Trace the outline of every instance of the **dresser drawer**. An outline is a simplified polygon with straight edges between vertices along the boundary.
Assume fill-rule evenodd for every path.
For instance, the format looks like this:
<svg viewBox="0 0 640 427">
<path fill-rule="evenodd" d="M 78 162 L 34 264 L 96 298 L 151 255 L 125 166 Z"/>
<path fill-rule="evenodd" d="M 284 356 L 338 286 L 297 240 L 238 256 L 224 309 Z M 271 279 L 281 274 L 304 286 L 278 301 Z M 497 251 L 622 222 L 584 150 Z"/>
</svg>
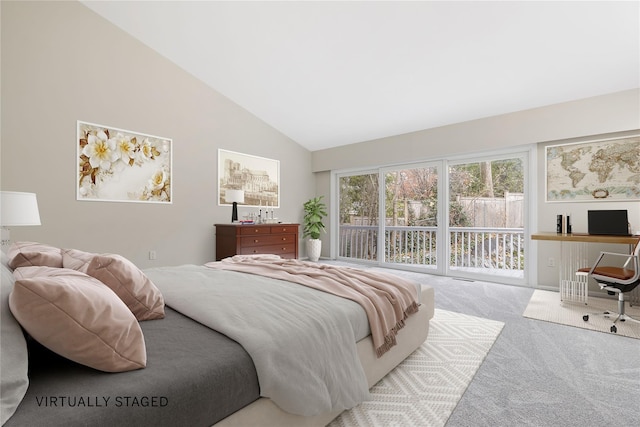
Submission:
<svg viewBox="0 0 640 427">
<path fill-rule="evenodd" d="M 274 234 L 295 233 L 297 234 L 298 230 L 298 226 L 296 225 L 273 225 L 275 226 L 271 226 L 271 233 Z"/>
<path fill-rule="evenodd" d="M 239 232 L 242 235 L 267 235 L 271 233 L 270 227 L 254 227 L 249 225 L 245 225 L 240 227 Z"/>
<path fill-rule="evenodd" d="M 243 255 L 260 254 L 274 254 L 289 258 L 295 258 L 295 243 L 288 243 L 279 245 L 277 244 L 264 246 L 246 247 L 242 247 L 239 253 Z M 284 256 L 288 254 L 291 256 Z"/>
<path fill-rule="evenodd" d="M 268 235 L 258 235 L 247 237 L 240 237 L 242 247 L 249 246 L 259 246 L 279 244 L 292 242 L 296 239 L 296 235 L 292 234 L 279 234 L 277 235 L 272 234 Z"/>
</svg>

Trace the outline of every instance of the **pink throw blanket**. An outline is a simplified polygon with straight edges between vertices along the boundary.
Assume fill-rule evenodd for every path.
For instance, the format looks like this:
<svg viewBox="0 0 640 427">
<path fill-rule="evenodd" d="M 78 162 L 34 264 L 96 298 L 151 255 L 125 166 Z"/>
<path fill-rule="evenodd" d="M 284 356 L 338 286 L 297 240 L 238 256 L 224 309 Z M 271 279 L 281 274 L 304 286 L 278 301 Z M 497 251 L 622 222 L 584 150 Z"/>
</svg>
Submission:
<svg viewBox="0 0 640 427">
<path fill-rule="evenodd" d="M 211 262 L 204 265 L 210 268 L 248 273 L 284 280 L 313 288 L 355 301 L 363 307 L 367 314 L 377 357 L 381 356 L 396 344 L 396 334 L 404 325 L 405 318 L 419 310 L 417 285 L 412 281 L 384 273 L 352 268 L 327 265 L 293 259 L 284 259 L 276 255 L 263 255 L 249 256 L 237 255 L 218 262 Z"/>
</svg>

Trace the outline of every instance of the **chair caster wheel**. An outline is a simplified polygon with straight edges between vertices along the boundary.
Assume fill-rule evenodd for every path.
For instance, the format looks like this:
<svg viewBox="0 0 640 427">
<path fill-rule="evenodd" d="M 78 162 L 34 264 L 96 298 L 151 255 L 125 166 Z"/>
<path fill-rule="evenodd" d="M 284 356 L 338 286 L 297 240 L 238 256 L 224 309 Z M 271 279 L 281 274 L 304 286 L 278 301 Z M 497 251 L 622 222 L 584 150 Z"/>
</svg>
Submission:
<svg viewBox="0 0 640 427">
<path fill-rule="evenodd" d="M 585 322 L 589 320 L 589 315 L 583 315 L 583 317 L 582 317 Z"/>
<path fill-rule="evenodd" d="M 610 331 L 613 333 L 617 333 L 617 328 L 614 324 L 612 327 L 611 325 Z"/>
</svg>

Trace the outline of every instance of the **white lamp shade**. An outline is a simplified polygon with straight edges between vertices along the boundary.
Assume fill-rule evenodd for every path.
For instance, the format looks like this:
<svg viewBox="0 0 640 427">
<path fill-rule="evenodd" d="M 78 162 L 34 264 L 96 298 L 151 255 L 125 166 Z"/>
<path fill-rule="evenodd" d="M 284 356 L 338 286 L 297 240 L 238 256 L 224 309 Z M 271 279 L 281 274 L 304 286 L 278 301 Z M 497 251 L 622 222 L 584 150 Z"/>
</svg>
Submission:
<svg viewBox="0 0 640 427">
<path fill-rule="evenodd" d="M 230 203 L 236 202 L 239 203 L 244 203 L 244 191 L 242 190 L 228 189 L 225 192 L 225 202 Z"/>
<path fill-rule="evenodd" d="M 0 226 L 28 226 L 41 225 L 36 195 L 35 193 L 16 192 L 6 191 L 0 191 Z"/>
</svg>

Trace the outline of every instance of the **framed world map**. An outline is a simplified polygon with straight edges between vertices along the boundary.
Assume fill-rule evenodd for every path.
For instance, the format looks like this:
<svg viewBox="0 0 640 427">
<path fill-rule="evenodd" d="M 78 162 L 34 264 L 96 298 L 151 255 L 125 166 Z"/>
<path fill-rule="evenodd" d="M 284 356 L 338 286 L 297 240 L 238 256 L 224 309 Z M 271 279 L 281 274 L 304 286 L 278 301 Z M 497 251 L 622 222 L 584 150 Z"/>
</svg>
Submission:
<svg viewBox="0 0 640 427">
<path fill-rule="evenodd" d="M 640 200 L 640 134 L 621 138 L 597 140 L 593 141 L 558 145 L 546 146 L 546 202 L 619 201 Z"/>
</svg>

